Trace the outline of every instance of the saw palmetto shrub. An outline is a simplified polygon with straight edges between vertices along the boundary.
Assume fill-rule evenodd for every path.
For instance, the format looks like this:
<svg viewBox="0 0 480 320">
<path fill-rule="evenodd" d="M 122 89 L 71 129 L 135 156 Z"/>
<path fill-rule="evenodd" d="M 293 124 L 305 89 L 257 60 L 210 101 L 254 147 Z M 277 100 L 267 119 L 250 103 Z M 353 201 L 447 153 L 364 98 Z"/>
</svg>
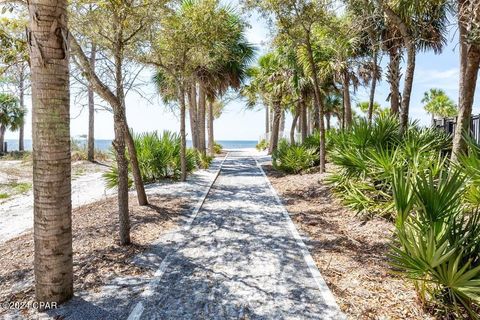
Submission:
<svg viewBox="0 0 480 320">
<path fill-rule="evenodd" d="M 307 169 L 311 168 L 314 164 L 317 158 L 315 149 L 306 147 L 305 145 L 290 144 L 287 140 L 283 139 L 279 143 L 277 148 L 272 155 L 272 163 L 273 167 L 277 169 L 286 173 L 293 173 L 295 174 Z"/>
<path fill-rule="evenodd" d="M 396 272 L 412 280 L 422 301 L 436 313 L 449 319 L 473 318 L 477 320 L 480 304 L 480 213 L 477 207 L 473 208 L 464 201 L 465 195 L 468 191 L 467 179 L 459 169 L 443 170 L 438 174 L 427 171 L 419 173 L 415 170 L 407 170 L 397 169 L 394 174 L 392 190 L 396 212 L 395 229 L 390 258 L 391 264 Z"/>
<path fill-rule="evenodd" d="M 144 183 L 150 183 L 165 179 L 179 179 L 181 172 L 181 161 L 180 157 L 181 141 L 180 135 L 167 131 L 160 134 L 157 131 L 153 132 L 138 134 L 134 134 L 134 141 L 136 149 L 139 166 L 142 177 Z M 187 172 L 192 172 L 197 166 L 198 155 L 196 151 L 192 149 L 186 149 L 186 156 Z M 118 175 L 117 168 L 113 167 L 103 175 L 107 183 L 107 187 L 117 187 L 117 179 Z M 132 180 L 130 176 L 129 180 L 131 185 Z M 129 173 L 131 173 L 131 169 L 129 165 Z"/>
<path fill-rule="evenodd" d="M 340 130 L 333 132 L 329 135 L 329 161 L 335 165 L 335 172 L 328 177 L 327 182 L 331 183 L 346 205 L 360 213 L 367 216 L 376 214 L 389 217 L 393 214 L 392 181 L 395 170 L 399 168 L 409 168 L 418 172 L 428 171 L 437 174 L 447 165 L 446 157 L 443 151 L 450 146 L 450 138 L 445 134 L 432 128 L 422 128 L 416 123 L 411 123 L 404 133 L 401 132 L 399 122 L 396 117 L 388 115 L 382 115 L 375 118 L 373 123 L 369 124 L 366 119 L 357 119 L 348 130 Z"/>
</svg>

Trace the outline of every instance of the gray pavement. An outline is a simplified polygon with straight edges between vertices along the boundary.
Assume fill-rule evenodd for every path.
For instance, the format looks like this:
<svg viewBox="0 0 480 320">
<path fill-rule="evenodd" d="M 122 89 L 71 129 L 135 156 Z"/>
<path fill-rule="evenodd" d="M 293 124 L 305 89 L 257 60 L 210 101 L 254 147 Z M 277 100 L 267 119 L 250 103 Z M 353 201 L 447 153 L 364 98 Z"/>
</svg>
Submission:
<svg viewBox="0 0 480 320">
<path fill-rule="evenodd" d="M 100 301 L 86 297 L 77 297 L 65 307 L 49 315 L 70 319 L 290 319 L 343 319 L 331 293 L 326 286 L 283 206 L 253 157 L 247 153 L 232 152 L 224 162 L 220 173 L 197 216 L 184 227 L 161 238 L 149 253 L 137 260 L 153 273 L 141 278 L 123 279 L 121 285 L 114 286 L 109 292 L 110 298 Z"/>
</svg>

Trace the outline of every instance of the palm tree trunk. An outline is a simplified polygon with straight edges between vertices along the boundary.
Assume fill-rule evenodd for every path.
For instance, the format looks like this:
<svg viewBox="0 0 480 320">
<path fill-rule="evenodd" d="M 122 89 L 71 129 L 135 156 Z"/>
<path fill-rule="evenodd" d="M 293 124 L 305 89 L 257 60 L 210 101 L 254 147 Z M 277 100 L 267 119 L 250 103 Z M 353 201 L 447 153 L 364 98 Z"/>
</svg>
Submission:
<svg viewBox="0 0 480 320">
<path fill-rule="evenodd" d="M 21 68 L 19 82 L 19 95 L 20 105 L 22 109 L 25 109 L 25 105 L 24 101 L 25 91 L 24 83 L 25 79 L 25 67 L 24 64 Z M 22 122 L 19 129 L 19 151 L 24 151 L 24 121 L 22 121 Z"/>
<path fill-rule="evenodd" d="M 213 157 L 215 153 L 214 150 L 214 121 L 213 106 L 213 102 L 209 102 L 208 105 L 208 144 L 209 154 Z"/>
<path fill-rule="evenodd" d="M 280 101 L 275 101 L 273 107 L 273 113 L 274 111 L 272 126 L 272 130 L 270 139 L 269 150 L 268 154 L 271 154 L 276 151 L 278 146 L 279 134 L 281 115 L 281 110 Z"/>
<path fill-rule="evenodd" d="M 95 147 L 94 138 L 94 119 L 95 113 L 94 94 L 93 87 L 90 83 L 88 86 L 88 116 L 89 120 L 88 125 L 87 151 L 87 160 L 93 162 L 94 160 L 94 151 Z M 91 48 L 90 57 L 89 61 L 92 68 L 95 72 L 96 52 L 96 45 L 92 42 Z"/>
<path fill-rule="evenodd" d="M 181 170 L 181 181 L 186 181 L 187 176 L 186 157 L 186 127 L 185 120 L 186 114 L 185 91 L 184 84 L 179 84 L 179 97 L 178 97 L 180 105 L 180 126 L 181 146 L 180 150 Z"/>
<path fill-rule="evenodd" d="M 206 154 L 206 141 L 205 136 L 206 132 L 205 128 L 206 120 L 206 94 L 204 84 L 200 81 L 199 91 L 198 114 L 198 120 L 197 124 L 198 126 L 198 149 L 202 154 Z"/>
<path fill-rule="evenodd" d="M 389 59 L 390 59 L 388 68 L 387 79 L 390 85 L 390 106 L 391 114 L 398 115 L 400 110 L 400 93 L 399 89 L 401 76 L 400 73 L 400 57 L 401 57 L 399 49 L 397 46 L 392 46 L 389 50 Z"/>
<path fill-rule="evenodd" d="M 314 61 L 313 54 L 313 50 L 311 46 L 310 36 L 310 32 L 306 32 L 306 44 L 309 64 L 311 69 L 314 82 L 314 109 L 315 113 L 314 118 L 315 120 L 318 115 L 319 119 L 319 123 L 318 125 L 320 136 L 320 150 L 319 154 L 320 166 L 320 173 L 324 173 L 325 171 L 326 154 L 325 143 L 325 134 L 324 121 L 323 119 L 324 115 L 324 111 L 323 104 L 321 100 L 320 85 L 318 77 L 317 66 Z"/>
<path fill-rule="evenodd" d="M 406 40 L 407 54 L 407 63 L 405 75 L 404 86 L 402 97 L 401 119 L 400 123 L 402 132 L 404 132 L 408 126 L 409 116 L 409 109 L 411 94 L 413 86 L 414 72 L 415 74 L 416 49 L 413 40 Z"/>
<path fill-rule="evenodd" d="M 189 105 L 189 115 L 191 131 L 191 136 L 193 148 L 198 149 L 198 123 L 197 100 L 197 95 L 196 84 L 192 84 L 192 85 L 188 94 L 187 94 Z"/>
<path fill-rule="evenodd" d="M 331 129 L 331 115 L 332 114 L 328 113 L 325 115 L 326 121 L 326 129 L 329 130 Z"/>
<path fill-rule="evenodd" d="M 376 49 L 374 49 L 373 60 L 372 80 L 370 91 L 369 107 L 368 112 L 368 121 L 370 125 L 372 122 L 373 115 L 373 111 L 375 100 L 376 87 L 377 83 L 378 53 Z"/>
<path fill-rule="evenodd" d="M 352 114 L 351 102 L 350 91 L 350 76 L 347 70 L 343 73 L 342 81 L 343 79 L 343 98 L 344 108 L 345 126 L 346 128 L 350 128 L 353 121 Z"/>
<path fill-rule="evenodd" d="M 300 110 L 296 111 L 294 116 L 292 122 L 290 133 L 290 141 L 292 145 L 295 144 L 295 137 L 297 121 L 299 117 L 299 111 Z"/>
<path fill-rule="evenodd" d="M 453 142 L 452 157 L 452 161 L 456 162 L 459 154 L 466 151 L 467 146 L 465 141 L 462 136 L 470 133 L 471 116 L 475 93 L 476 85 L 480 64 L 480 45 L 472 44 L 467 42 L 467 27 L 469 23 L 468 19 L 474 19 L 479 20 L 480 18 L 468 10 L 467 5 L 467 1 L 463 0 L 458 0 L 459 19 L 460 49 L 460 74 L 459 97 L 459 110 Z M 480 24 L 480 21 L 475 22 Z"/>
<path fill-rule="evenodd" d="M 32 0 L 28 2 L 29 22 L 29 38 L 36 41 L 29 41 L 30 51 L 32 90 L 33 185 L 34 201 L 34 258 L 35 292 L 37 301 L 61 303 L 73 297 L 72 225 L 71 206 L 71 152 L 70 148 L 69 59 L 68 44 L 62 35 L 68 34 L 67 23 L 67 1 L 39 0 Z M 56 27 L 52 33 L 52 26 Z"/>
</svg>

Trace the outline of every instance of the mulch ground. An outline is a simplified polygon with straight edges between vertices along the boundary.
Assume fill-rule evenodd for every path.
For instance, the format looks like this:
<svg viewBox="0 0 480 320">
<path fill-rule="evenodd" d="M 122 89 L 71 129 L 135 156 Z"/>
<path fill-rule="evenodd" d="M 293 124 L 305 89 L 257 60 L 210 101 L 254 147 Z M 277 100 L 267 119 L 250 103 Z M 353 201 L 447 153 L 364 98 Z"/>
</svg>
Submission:
<svg viewBox="0 0 480 320">
<path fill-rule="evenodd" d="M 74 291 L 92 290 L 97 291 L 115 277 L 141 274 L 143 269 L 131 263 L 133 257 L 147 249 L 149 245 L 163 234 L 177 225 L 179 219 L 188 207 L 188 200 L 177 197 L 155 196 L 149 196 L 150 205 L 142 207 L 137 205 L 136 198 L 132 196 L 129 200 L 131 224 L 131 235 L 132 245 L 122 247 L 118 242 L 118 222 L 115 197 L 87 205 L 73 210 L 73 235 Z M 0 302 L 11 301 L 34 301 L 33 270 L 33 258 L 34 250 L 32 229 L 23 234 L 0 245 Z M 0 319 L 5 310 L 0 309 Z"/>
<path fill-rule="evenodd" d="M 340 307 L 349 319 L 435 319 L 424 311 L 416 296 L 414 288 L 411 283 L 392 274 L 387 261 L 388 246 L 393 227 L 392 222 L 376 217 L 364 222 L 350 210 L 341 204 L 332 193 L 330 187 L 322 183 L 324 176 L 318 173 L 312 173 L 300 175 L 283 175 L 268 165 L 264 168 L 272 184 L 282 198 L 297 228 L 309 236 L 312 255 L 319 269 L 333 293 Z"/>
</svg>

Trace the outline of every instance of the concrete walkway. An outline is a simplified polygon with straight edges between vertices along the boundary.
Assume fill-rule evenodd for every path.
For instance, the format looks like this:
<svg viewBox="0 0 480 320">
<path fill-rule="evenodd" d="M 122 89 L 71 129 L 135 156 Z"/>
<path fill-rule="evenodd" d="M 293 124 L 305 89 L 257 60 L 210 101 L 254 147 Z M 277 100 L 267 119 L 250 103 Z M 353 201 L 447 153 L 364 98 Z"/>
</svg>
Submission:
<svg viewBox="0 0 480 320">
<path fill-rule="evenodd" d="M 71 303 L 67 313 L 59 312 L 67 319 L 99 318 L 138 319 L 331 319 L 343 319 L 331 293 L 326 286 L 283 206 L 253 157 L 249 154 L 232 151 L 224 162 L 220 173 L 197 216 L 184 228 L 159 240 L 144 265 L 156 268 L 155 274 L 142 284 L 141 292 L 120 310 L 112 311 L 112 305 L 100 304 L 90 301 L 87 305 L 90 312 L 83 314 L 81 303 Z M 123 305 L 118 301 L 126 298 L 117 290 L 116 306 Z M 95 313 L 91 312 L 92 303 L 96 305 Z"/>
</svg>

